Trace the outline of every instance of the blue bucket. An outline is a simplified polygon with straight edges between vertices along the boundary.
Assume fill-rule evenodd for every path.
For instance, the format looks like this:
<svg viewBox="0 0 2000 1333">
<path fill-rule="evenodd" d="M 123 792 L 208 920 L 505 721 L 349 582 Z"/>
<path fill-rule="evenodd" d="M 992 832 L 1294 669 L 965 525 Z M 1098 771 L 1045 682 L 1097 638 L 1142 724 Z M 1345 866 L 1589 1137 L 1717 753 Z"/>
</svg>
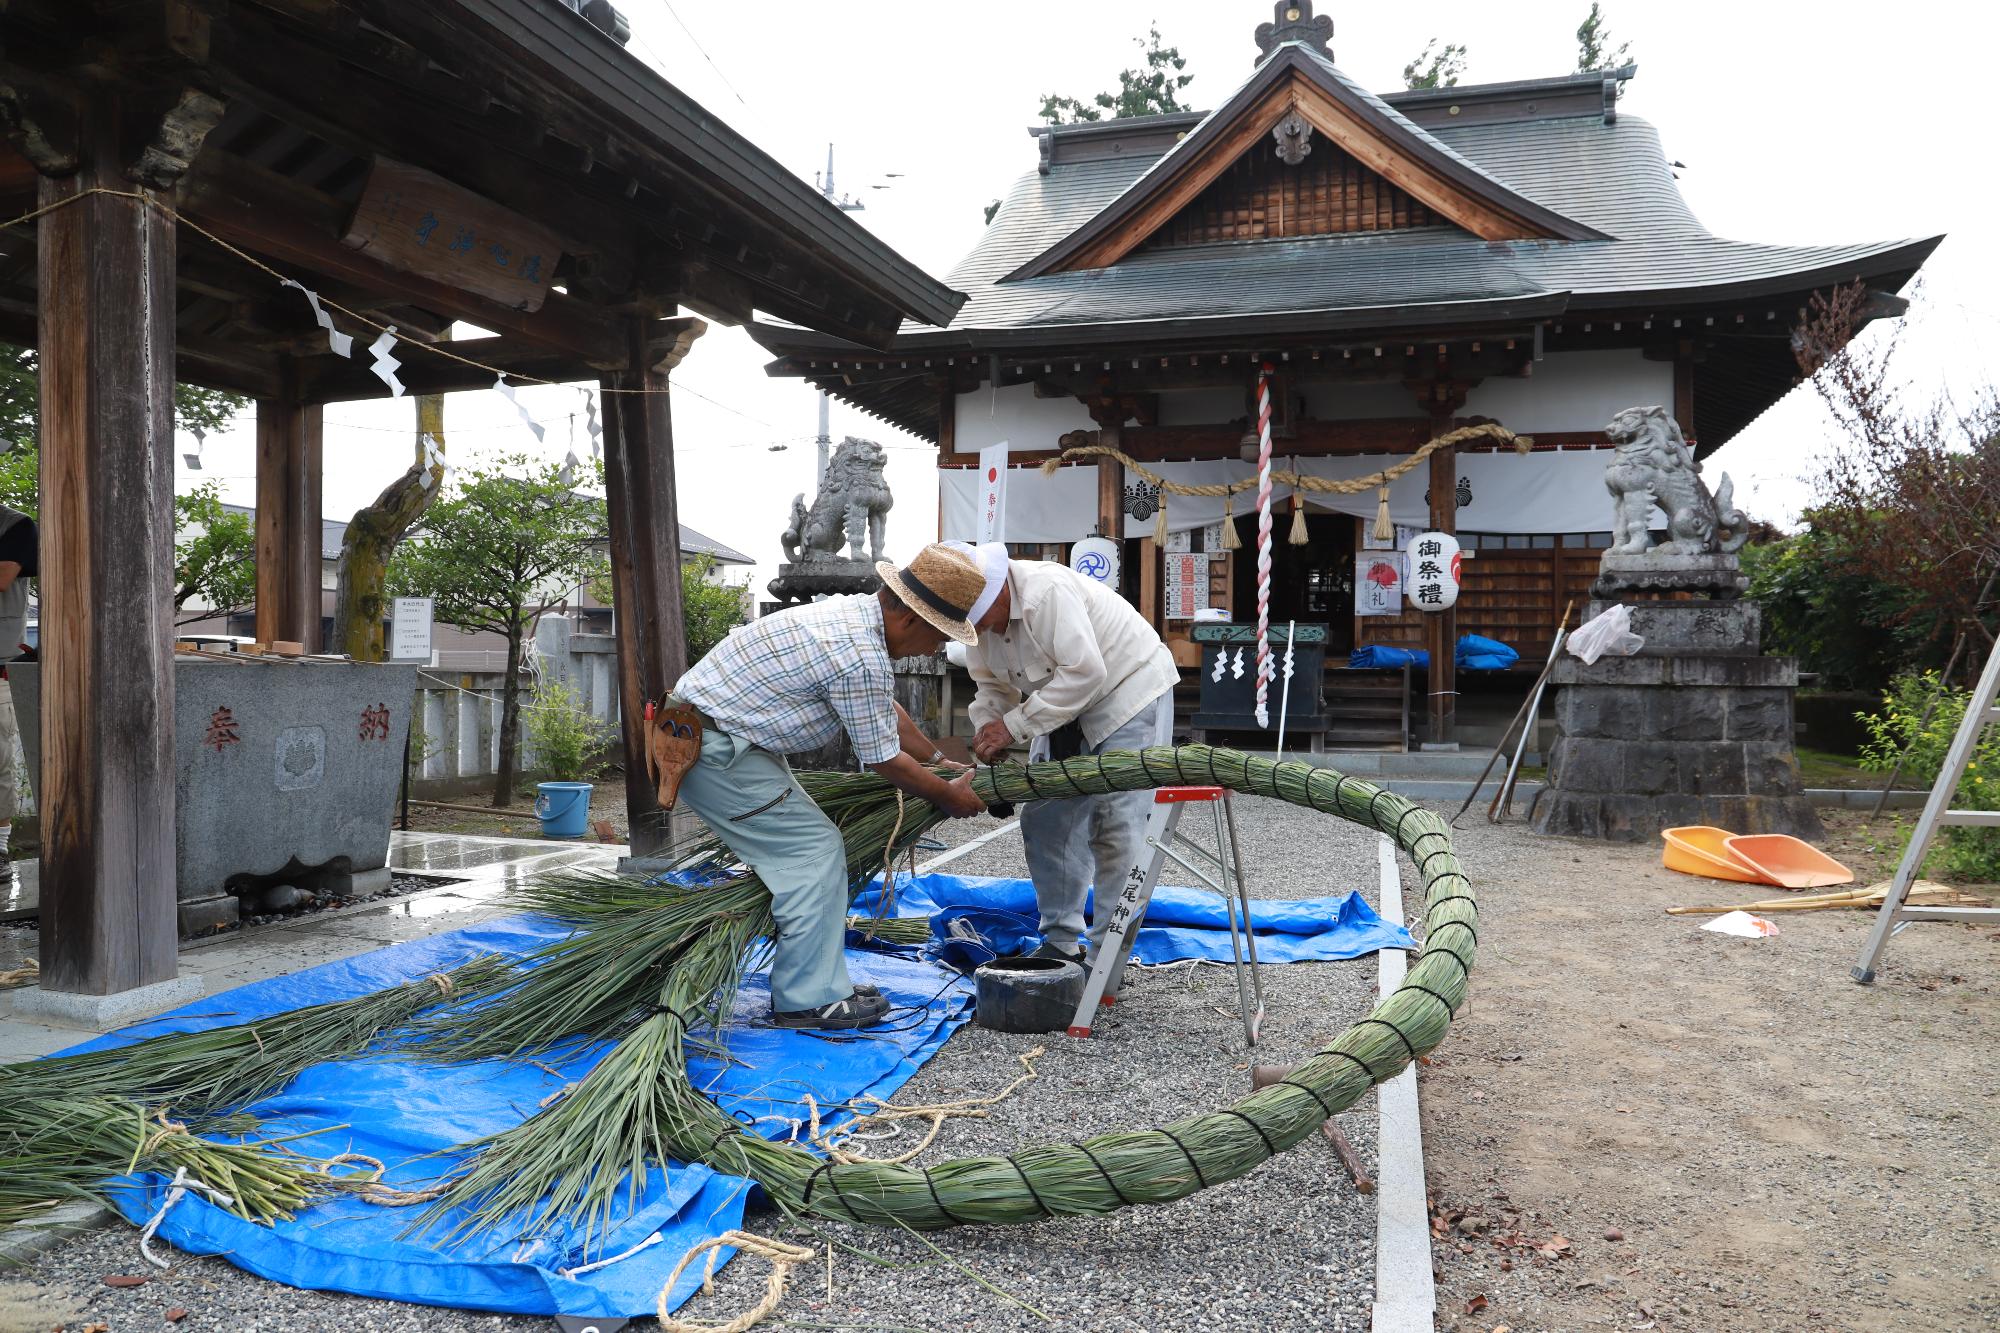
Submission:
<svg viewBox="0 0 2000 1333">
<path fill-rule="evenodd" d="M 594 784 L 573 782 L 546 782 L 538 784 L 539 795 L 534 810 L 542 825 L 543 836 L 553 838 L 570 838 L 582 836 L 587 830 L 590 795 Z"/>
</svg>

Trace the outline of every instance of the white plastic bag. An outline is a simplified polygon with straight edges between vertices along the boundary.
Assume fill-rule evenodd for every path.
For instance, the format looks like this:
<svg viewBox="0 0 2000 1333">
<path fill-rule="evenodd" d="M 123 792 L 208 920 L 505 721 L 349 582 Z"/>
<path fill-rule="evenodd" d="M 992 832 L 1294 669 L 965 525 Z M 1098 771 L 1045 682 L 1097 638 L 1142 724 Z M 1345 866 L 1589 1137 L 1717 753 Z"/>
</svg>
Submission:
<svg viewBox="0 0 2000 1333">
<path fill-rule="evenodd" d="M 1605 655 L 1630 656 L 1643 647 L 1644 639 L 1630 630 L 1630 609 L 1622 603 L 1612 607 L 1578 628 L 1566 641 L 1567 650 L 1588 664 L 1593 664 Z"/>
</svg>

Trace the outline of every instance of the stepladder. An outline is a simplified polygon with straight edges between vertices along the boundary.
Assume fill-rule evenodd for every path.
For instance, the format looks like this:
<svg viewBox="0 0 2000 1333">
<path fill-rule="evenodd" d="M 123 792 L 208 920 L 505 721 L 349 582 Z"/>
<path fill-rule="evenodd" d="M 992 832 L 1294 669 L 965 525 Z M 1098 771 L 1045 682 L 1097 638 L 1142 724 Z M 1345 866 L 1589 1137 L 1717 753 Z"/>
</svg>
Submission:
<svg viewBox="0 0 2000 1333">
<path fill-rule="evenodd" d="M 1229 790 L 1218 786 L 1181 786 L 1156 789 L 1140 845 L 1114 900 L 1104 903 L 1101 885 L 1094 911 L 1109 912 L 1107 927 L 1088 967 L 1084 992 L 1067 1033 L 1070 1037 L 1090 1037 L 1099 1008 L 1116 1004 L 1118 987 L 1164 867 L 1170 863 L 1221 898 L 1230 936 L 1240 1013 L 1248 1047 L 1257 1044 L 1265 1012 L 1249 901 Z M 1211 839 L 1206 845 L 1183 826 L 1183 816 L 1199 805 L 1210 812 Z"/>
<path fill-rule="evenodd" d="M 1907 846 L 1887 890 L 1859 962 L 1852 972 L 1853 980 L 1865 985 L 1873 982 L 1888 941 L 1908 922 L 1949 921 L 2000 923 L 2000 907 L 1910 905 L 1905 901 L 1940 830 L 1953 827 L 2000 828 L 2000 811 L 1951 808 L 1965 773 L 1978 755 L 1980 745 L 1989 728 L 2000 728 L 2000 650 L 1991 653 Z"/>
</svg>

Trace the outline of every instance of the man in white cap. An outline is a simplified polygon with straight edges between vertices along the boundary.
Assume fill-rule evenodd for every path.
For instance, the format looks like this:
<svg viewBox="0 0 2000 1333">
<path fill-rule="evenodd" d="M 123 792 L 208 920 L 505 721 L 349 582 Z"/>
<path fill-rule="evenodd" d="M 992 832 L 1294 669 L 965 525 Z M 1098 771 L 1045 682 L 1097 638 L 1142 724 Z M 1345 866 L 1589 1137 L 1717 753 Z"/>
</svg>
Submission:
<svg viewBox="0 0 2000 1333">
<path fill-rule="evenodd" d="M 970 612 L 979 640 L 967 649 L 967 665 L 978 691 L 968 710 L 976 731 L 971 748 L 981 761 L 995 762 L 1016 743 L 1030 743 L 1030 757 L 1058 759 L 1172 743 L 1173 691 L 1180 677 L 1170 651 L 1138 611 L 1101 583 L 1051 562 L 1010 560 L 1004 544 L 959 545 L 979 566 L 985 586 Z M 1093 880 L 1106 895 L 1120 887 L 1138 853 L 1151 798 L 1145 791 L 1027 802 L 1022 808 L 1021 828 L 1045 941 L 1035 955 L 1083 961 L 1086 957 L 1084 908 Z M 1099 910 L 1086 936 L 1092 949 L 1103 939 L 1109 910 Z"/>
<path fill-rule="evenodd" d="M 845 730 L 859 761 L 904 791 L 960 818 L 985 812 L 985 802 L 970 788 L 970 774 L 950 782 L 931 771 L 944 757 L 895 700 L 892 658 L 932 655 L 947 638 L 969 646 L 977 640 L 969 611 L 982 589 L 982 575 L 963 554 L 933 544 L 902 569 L 886 561 L 876 565 L 884 586 L 877 594 L 833 597 L 780 611 L 738 628 L 686 673 L 666 701 L 670 708 L 692 710 L 701 724 L 699 755 L 679 780 L 678 795 L 745 864 L 757 870 L 771 892 L 778 936 L 769 978 L 775 1026 L 850 1030 L 882 1022 L 889 1007 L 879 992 L 852 984 L 843 953 L 849 884 L 842 836 L 796 782 L 783 756 L 820 748 Z"/>
</svg>

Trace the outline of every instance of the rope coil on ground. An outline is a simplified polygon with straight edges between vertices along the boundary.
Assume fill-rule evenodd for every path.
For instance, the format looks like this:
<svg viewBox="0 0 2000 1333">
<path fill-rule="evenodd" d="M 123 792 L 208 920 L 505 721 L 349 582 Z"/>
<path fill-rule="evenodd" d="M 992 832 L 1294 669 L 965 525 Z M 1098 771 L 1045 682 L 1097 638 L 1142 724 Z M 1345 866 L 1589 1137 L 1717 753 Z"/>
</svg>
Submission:
<svg viewBox="0 0 2000 1333">
<path fill-rule="evenodd" d="M 663 1333 L 744 1333 L 772 1313 L 782 1300 L 792 1269 L 815 1258 L 818 1251 L 734 1229 L 704 1241 L 689 1250 L 667 1279 L 657 1298 L 657 1317 Z M 677 1282 L 696 1257 L 708 1253 L 700 1294 L 709 1293 L 724 1246 L 768 1260 L 772 1266 L 763 1297 L 752 1308 L 719 1325 L 682 1321 L 673 1315 L 667 1302 Z"/>
</svg>

